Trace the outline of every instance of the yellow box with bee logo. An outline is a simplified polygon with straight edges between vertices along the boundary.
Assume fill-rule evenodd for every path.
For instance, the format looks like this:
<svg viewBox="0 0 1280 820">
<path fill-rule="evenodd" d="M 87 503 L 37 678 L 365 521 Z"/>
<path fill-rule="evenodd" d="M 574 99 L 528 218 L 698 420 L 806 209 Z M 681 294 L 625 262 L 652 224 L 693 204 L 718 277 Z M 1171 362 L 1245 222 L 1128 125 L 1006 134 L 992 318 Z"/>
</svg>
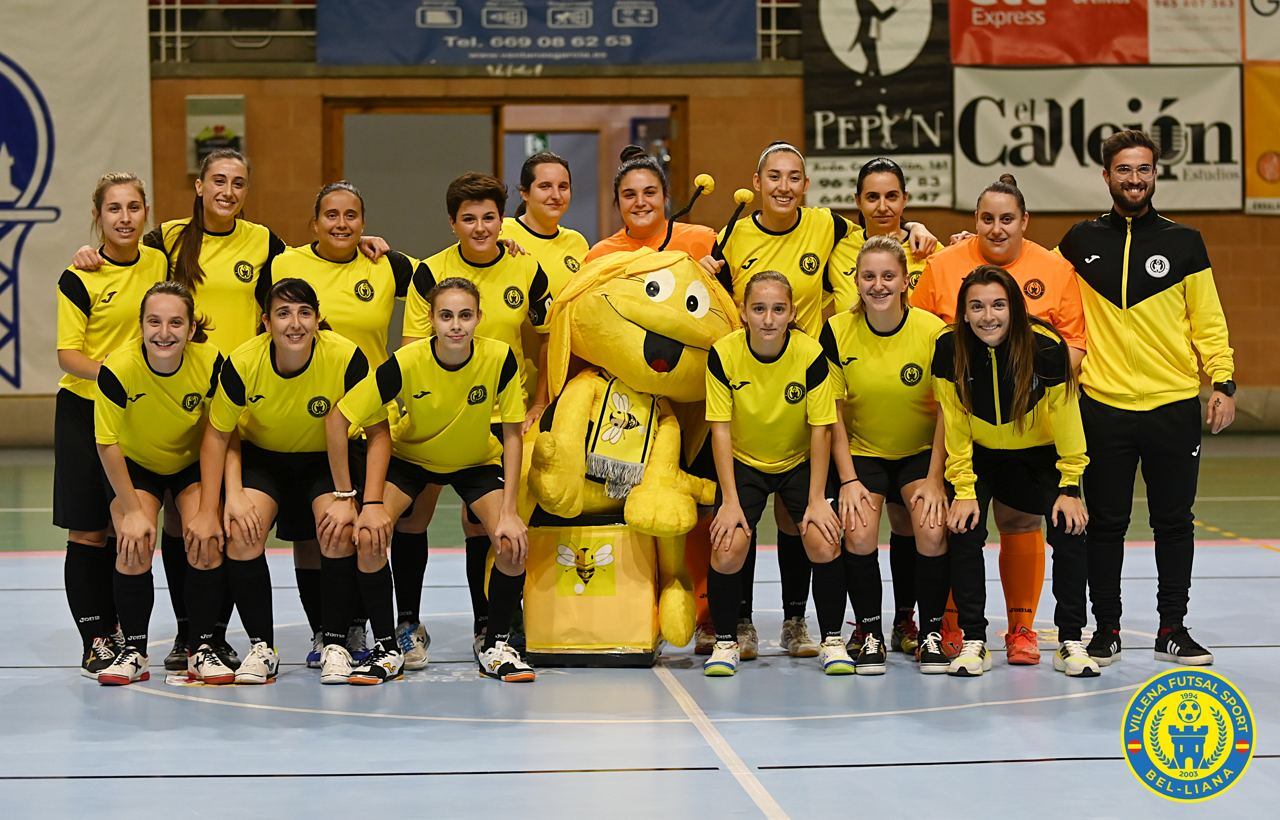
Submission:
<svg viewBox="0 0 1280 820">
<path fill-rule="evenodd" d="M 622 524 L 568 524 L 530 527 L 524 606 L 527 654 L 533 664 L 584 666 L 651 666 L 656 655 L 659 632 L 657 613 L 657 560 L 654 539 Z"/>
</svg>

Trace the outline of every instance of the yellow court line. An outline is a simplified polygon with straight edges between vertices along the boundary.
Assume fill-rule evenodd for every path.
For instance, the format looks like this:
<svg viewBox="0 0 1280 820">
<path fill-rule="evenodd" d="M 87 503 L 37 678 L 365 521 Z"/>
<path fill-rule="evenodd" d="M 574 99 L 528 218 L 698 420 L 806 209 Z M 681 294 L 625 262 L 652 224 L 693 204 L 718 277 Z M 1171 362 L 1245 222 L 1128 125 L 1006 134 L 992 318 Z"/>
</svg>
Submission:
<svg viewBox="0 0 1280 820">
<path fill-rule="evenodd" d="M 1193 523 L 1198 526 L 1213 533 L 1239 542 L 1243 544 L 1257 547 L 1274 552 L 1280 552 L 1280 547 L 1264 543 L 1243 537 L 1233 532 L 1219 528 L 1199 519 L 1193 519 Z"/>
</svg>

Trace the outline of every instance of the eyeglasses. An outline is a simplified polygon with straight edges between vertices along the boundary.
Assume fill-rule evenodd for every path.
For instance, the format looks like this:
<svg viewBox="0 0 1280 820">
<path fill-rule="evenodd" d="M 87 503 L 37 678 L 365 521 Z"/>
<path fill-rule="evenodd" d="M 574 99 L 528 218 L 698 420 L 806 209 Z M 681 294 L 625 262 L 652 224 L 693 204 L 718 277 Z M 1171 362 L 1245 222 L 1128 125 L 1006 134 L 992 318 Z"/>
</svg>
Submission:
<svg viewBox="0 0 1280 820">
<path fill-rule="evenodd" d="M 1127 178 L 1135 175 L 1140 178 L 1147 179 L 1153 176 L 1155 169 L 1154 165 L 1150 164 L 1144 164 L 1136 166 L 1132 166 L 1125 164 L 1114 166 L 1110 173 L 1114 177 Z"/>
</svg>

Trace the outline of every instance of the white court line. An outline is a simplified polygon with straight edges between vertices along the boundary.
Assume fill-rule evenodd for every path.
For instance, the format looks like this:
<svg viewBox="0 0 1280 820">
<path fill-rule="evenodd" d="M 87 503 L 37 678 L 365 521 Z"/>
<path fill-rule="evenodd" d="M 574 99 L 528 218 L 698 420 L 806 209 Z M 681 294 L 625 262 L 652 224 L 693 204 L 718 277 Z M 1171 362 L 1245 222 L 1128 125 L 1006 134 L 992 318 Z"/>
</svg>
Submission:
<svg viewBox="0 0 1280 820">
<path fill-rule="evenodd" d="M 654 666 L 653 671 L 733 777 L 767 818 L 788 818 L 786 813 L 716 728 L 694 699 L 669 670 L 662 666 Z"/>
<path fill-rule="evenodd" d="M 0 513 L 48 513 L 52 512 L 52 507 L 0 507 Z M 461 509 L 461 504 L 438 504 L 435 509 L 440 510 L 456 510 Z"/>
</svg>

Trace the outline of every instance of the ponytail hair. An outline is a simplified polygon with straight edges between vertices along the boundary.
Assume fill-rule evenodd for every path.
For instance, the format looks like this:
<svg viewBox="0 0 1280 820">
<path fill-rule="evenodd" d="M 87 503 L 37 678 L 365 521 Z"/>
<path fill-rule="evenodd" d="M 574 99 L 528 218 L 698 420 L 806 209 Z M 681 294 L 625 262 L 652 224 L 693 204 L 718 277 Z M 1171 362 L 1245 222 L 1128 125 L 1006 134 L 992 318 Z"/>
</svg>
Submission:
<svg viewBox="0 0 1280 820">
<path fill-rule="evenodd" d="M 643 170 L 651 172 L 659 179 L 664 200 L 669 199 L 669 187 L 666 175 L 657 159 L 647 153 L 645 149 L 637 145 L 628 145 L 620 153 L 620 165 L 615 174 L 613 185 L 613 201 L 616 208 L 619 204 L 619 190 L 622 179 L 632 171 Z"/>
<path fill-rule="evenodd" d="M 742 302 L 742 307 L 745 309 L 753 289 L 758 285 L 766 283 L 776 283 L 782 287 L 786 295 L 788 303 L 794 308 L 794 302 L 793 289 L 791 283 L 784 274 L 776 270 L 764 270 L 753 274 L 744 286 Z M 788 329 L 797 330 L 798 326 L 794 320 L 788 323 Z"/>
<path fill-rule="evenodd" d="M 191 338 L 191 342 L 205 342 L 208 338 L 207 331 L 213 329 L 213 324 L 203 316 L 195 313 L 194 300 L 190 290 L 183 284 L 175 280 L 168 280 L 155 283 L 145 294 L 140 304 L 139 311 L 139 323 L 145 319 L 147 303 L 152 296 L 159 295 L 166 295 L 173 296 L 181 300 L 186 307 L 188 321 L 194 328 L 194 332 Z"/>
<path fill-rule="evenodd" d="M 149 205 L 146 186 L 143 180 L 132 172 L 117 171 L 104 173 L 96 183 L 91 199 L 93 207 L 93 222 L 91 228 L 101 242 L 105 241 L 98 221 L 100 216 L 106 192 L 117 185 L 132 185 L 141 197 L 144 208 L 149 211 Z"/>
<path fill-rule="evenodd" d="M 173 263 L 172 278 L 191 291 L 203 284 L 205 274 L 199 262 L 205 230 L 203 197 L 197 193 L 194 198 L 191 219 L 180 231 L 178 239 L 178 251 Z M 247 175 L 249 171 L 249 162 L 243 153 L 231 148 L 220 148 L 212 151 L 204 157 L 199 168 L 198 178 L 203 181 L 211 165 L 216 161 L 227 159 L 240 162 L 245 166 Z"/>
<path fill-rule="evenodd" d="M 1016 179 L 1012 174 L 1005 173 L 1001 175 L 997 181 L 987 186 L 979 195 L 975 208 L 975 212 L 979 210 L 982 197 L 989 193 L 1005 194 L 1014 197 L 1018 205 L 1020 214 L 1026 214 L 1027 210 L 1024 195 L 1018 187 Z"/>
<path fill-rule="evenodd" d="M 908 263 L 905 250 L 899 240 L 887 235 L 879 235 L 867 238 L 858 253 L 855 265 L 855 280 L 860 270 L 864 256 L 871 253 L 884 253 L 893 257 L 900 267 L 901 274 L 905 281 L 908 274 Z M 854 314 L 865 312 L 865 305 L 861 297 L 854 301 L 851 309 Z M 901 304 L 904 310 L 909 306 L 909 287 L 905 287 L 900 295 Z"/>
<path fill-rule="evenodd" d="M 477 310 L 479 310 L 481 298 L 478 287 L 470 280 L 460 277 L 448 277 L 437 283 L 426 295 L 426 301 L 434 312 L 436 298 L 442 293 L 451 290 L 460 290 L 472 296 L 475 301 Z"/>
<path fill-rule="evenodd" d="M 864 163 L 859 169 L 855 186 L 855 197 L 861 199 L 864 181 L 869 175 L 877 173 L 891 173 L 896 177 L 904 196 L 907 191 L 906 180 L 904 172 L 900 165 L 890 158 L 881 156 Z M 860 227 L 866 228 L 865 217 L 859 207 L 857 217 Z"/>
</svg>

